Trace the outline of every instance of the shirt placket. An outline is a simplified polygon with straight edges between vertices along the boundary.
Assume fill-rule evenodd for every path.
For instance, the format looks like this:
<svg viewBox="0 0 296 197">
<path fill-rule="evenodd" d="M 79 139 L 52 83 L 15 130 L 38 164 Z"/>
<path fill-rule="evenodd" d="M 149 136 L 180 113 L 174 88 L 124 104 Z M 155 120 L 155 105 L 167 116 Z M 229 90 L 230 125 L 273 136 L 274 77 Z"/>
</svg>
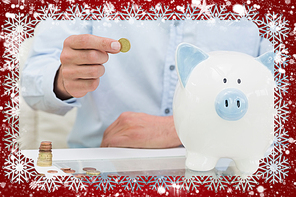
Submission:
<svg viewBox="0 0 296 197">
<path fill-rule="evenodd" d="M 164 74 L 164 78 L 163 95 L 161 109 L 161 115 L 165 116 L 172 115 L 173 113 L 172 106 L 175 89 L 178 79 L 175 62 L 175 51 L 177 47 L 182 41 L 183 37 L 182 32 L 183 34 L 183 22 L 181 21 L 172 21 L 171 25 L 170 26 L 169 44 L 165 60 Z"/>
</svg>

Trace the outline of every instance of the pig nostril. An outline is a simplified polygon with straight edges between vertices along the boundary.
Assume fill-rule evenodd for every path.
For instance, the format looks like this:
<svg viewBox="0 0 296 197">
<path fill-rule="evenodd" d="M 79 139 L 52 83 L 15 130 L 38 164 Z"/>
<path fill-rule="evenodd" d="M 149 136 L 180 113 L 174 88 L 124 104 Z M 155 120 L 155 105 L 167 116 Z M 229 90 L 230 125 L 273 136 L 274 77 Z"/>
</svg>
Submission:
<svg viewBox="0 0 296 197">
<path fill-rule="evenodd" d="M 225 106 L 228 107 L 228 100 L 225 100 Z"/>
<path fill-rule="evenodd" d="M 241 101 L 237 100 L 237 107 L 240 108 L 240 102 Z"/>
</svg>

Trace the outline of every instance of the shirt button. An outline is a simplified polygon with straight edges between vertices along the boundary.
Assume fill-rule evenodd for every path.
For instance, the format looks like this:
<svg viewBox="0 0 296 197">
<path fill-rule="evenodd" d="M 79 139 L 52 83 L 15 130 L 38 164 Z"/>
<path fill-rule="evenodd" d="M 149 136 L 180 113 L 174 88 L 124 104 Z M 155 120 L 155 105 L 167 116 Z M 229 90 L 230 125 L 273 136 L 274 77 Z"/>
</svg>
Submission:
<svg viewBox="0 0 296 197">
<path fill-rule="evenodd" d="M 166 114 L 170 113 L 170 109 L 168 108 L 165 109 L 165 114 Z"/>
<path fill-rule="evenodd" d="M 175 65 L 170 65 L 169 69 L 172 71 L 175 69 Z"/>
</svg>

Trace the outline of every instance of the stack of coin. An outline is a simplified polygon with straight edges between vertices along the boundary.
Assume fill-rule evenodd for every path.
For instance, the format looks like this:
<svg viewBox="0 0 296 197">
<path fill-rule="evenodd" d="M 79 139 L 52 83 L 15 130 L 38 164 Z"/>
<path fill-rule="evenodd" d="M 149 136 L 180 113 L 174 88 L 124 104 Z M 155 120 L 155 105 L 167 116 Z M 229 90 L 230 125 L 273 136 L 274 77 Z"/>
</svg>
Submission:
<svg viewBox="0 0 296 197">
<path fill-rule="evenodd" d="M 52 153 L 51 148 L 52 150 L 52 145 L 50 141 L 42 141 L 39 148 L 39 154 L 37 162 L 37 166 L 45 167 L 52 166 Z"/>
</svg>

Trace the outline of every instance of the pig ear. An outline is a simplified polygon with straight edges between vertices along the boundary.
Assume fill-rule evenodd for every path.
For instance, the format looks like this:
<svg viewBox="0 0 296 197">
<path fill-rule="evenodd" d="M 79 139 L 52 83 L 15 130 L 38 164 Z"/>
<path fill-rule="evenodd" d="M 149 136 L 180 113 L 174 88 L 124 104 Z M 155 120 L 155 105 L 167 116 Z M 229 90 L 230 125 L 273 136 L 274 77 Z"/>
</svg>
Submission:
<svg viewBox="0 0 296 197">
<path fill-rule="evenodd" d="M 185 43 L 181 43 L 177 48 L 175 57 L 176 59 L 177 70 L 179 78 L 183 86 L 184 87 L 185 87 L 189 76 L 192 70 L 201 62 L 207 59 L 209 56 L 200 49 L 190 44 Z"/>
<path fill-rule="evenodd" d="M 272 51 L 268 52 L 267 52 L 260 56 L 255 59 L 264 65 L 270 70 L 273 75 L 274 73 L 274 58 L 275 54 Z"/>
</svg>

